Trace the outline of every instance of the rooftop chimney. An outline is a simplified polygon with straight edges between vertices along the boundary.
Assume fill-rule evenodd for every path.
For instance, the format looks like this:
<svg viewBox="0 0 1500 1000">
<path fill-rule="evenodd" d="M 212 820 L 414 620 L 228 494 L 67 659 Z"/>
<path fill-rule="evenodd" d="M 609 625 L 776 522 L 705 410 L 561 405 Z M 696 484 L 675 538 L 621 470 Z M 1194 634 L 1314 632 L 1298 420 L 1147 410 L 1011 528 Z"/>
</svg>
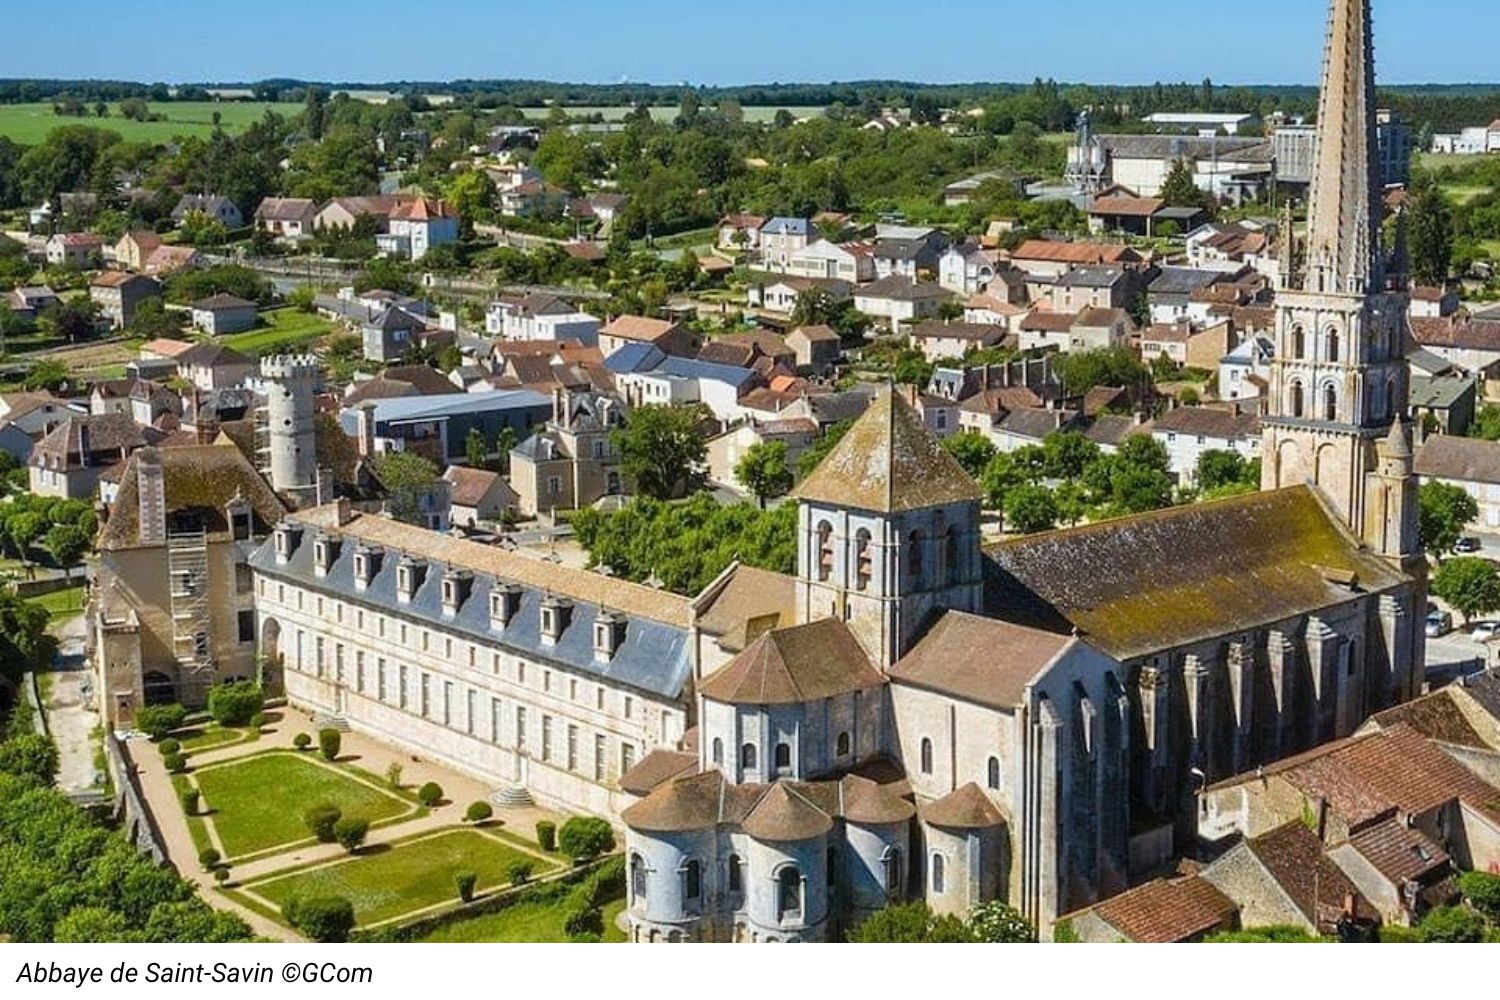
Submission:
<svg viewBox="0 0 1500 1000">
<path fill-rule="evenodd" d="M 138 539 L 141 544 L 158 544 L 166 541 L 166 514 L 164 474 L 159 453 L 154 449 L 142 449 L 136 455 L 138 507 Z"/>
</svg>

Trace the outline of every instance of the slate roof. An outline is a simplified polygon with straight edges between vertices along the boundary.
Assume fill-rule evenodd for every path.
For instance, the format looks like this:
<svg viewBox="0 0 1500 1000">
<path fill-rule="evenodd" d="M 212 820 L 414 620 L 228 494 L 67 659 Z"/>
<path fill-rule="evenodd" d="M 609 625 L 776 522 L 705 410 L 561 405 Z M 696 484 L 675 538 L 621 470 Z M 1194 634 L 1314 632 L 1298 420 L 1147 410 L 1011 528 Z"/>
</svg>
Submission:
<svg viewBox="0 0 1500 1000">
<path fill-rule="evenodd" d="M 1231 409 L 1203 406 L 1183 406 L 1162 415 L 1154 421 L 1154 431 L 1227 440 L 1252 439 L 1261 435 L 1261 423 L 1258 415 L 1251 412 L 1235 412 Z"/>
<path fill-rule="evenodd" d="M 707 699 L 728 704 L 757 705 L 803 704 L 850 692 L 881 687 L 886 680 L 874 667 L 846 624 L 836 619 L 825 619 L 813 623 L 768 631 L 722 668 L 707 678 L 700 686 L 700 693 Z"/>
<path fill-rule="evenodd" d="M 559 566 L 505 550 L 433 532 L 380 516 L 358 515 L 340 528 L 328 507 L 293 516 L 308 527 L 288 564 L 277 564 L 273 543 L 268 541 L 251 559 L 258 572 L 269 577 L 289 579 L 304 587 L 469 638 L 486 645 L 517 650 L 534 659 L 664 698 L 678 699 L 692 676 L 689 637 L 691 606 L 683 597 L 585 571 Z M 624 638 L 612 659 L 603 662 L 594 655 L 593 622 L 602 608 L 627 618 Z M 444 615 L 440 590 L 445 566 L 469 570 L 474 574 L 470 595 L 455 615 Z M 572 600 L 569 625 L 554 643 L 543 643 L 540 631 L 540 604 L 548 595 Z M 520 608 L 503 630 L 493 629 L 489 615 L 489 592 L 503 582 L 521 586 Z M 333 567 L 323 578 L 314 574 L 312 538 L 319 528 L 346 540 Z M 426 564 L 426 573 L 410 602 L 397 601 L 395 567 L 403 554 Z M 360 542 L 384 550 L 377 575 L 363 591 L 354 587 L 353 558 Z"/>
<path fill-rule="evenodd" d="M 1155 296 L 1168 295 L 1189 295 L 1201 289 L 1214 285 L 1223 280 L 1226 276 L 1221 272 L 1179 267 L 1164 267 L 1148 287 L 1148 293 Z"/>
<path fill-rule="evenodd" d="M 1146 134 L 1135 135 L 1099 135 L 1097 140 L 1110 155 L 1117 158 L 1174 160 L 1186 157 L 1196 159 L 1216 157 L 1221 160 L 1271 164 L 1275 159 L 1274 145 L 1264 138 L 1208 137 Z"/>
<path fill-rule="evenodd" d="M 1076 638 L 952 610 L 945 612 L 921 640 L 887 672 L 893 682 L 929 690 L 999 710 L 1012 711 L 1023 703 L 1025 689 L 1043 670 L 1079 642 Z"/>
<path fill-rule="evenodd" d="M 256 308 L 256 303 L 250 301 L 231 294 L 221 292 L 209 297 L 195 301 L 191 304 L 190 308 L 196 311 L 218 311 L 236 309 Z"/>
<path fill-rule="evenodd" d="M 884 389 L 833 450 L 795 492 L 797 498 L 879 513 L 891 513 L 961 502 L 977 502 L 983 497 L 977 484 L 927 429 L 920 416 L 889 389 Z"/>
<path fill-rule="evenodd" d="M 67 468 L 80 460 L 84 434 L 87 434 L 88 455 L 96 456 L 106 453 L 122 453 L 158 442 L 164 435 L 152 428 L 138 425 L 128 413 L 84 414 L 70 413 L 36 443 L 29 462 L 36 466 L 55 461 Z"/>
<path fill-rule="evenodd" d="M 913 339 L 925 338 L 966 340 L 977 343 L 990 342 L 998 342 L 1007 336 L 1007 329 L 1001 325 L 955 322 L 924 321 L 916 326 L 911 333 Z"/>
<path fill-rule="evenodd" d="M 196 367 L 253 366 L 254 362 L 247 356 L 227 346 L 209 341 L 204 341 L 196 344 L 174 357 L 179 366 Z"/>
<path fill-rule="evenodd" d="M 1295 487 L 1113 520 L 1002 543 L 986 548 L 995 572 L 987 599 L 998 616 L 1065 631 L 1075 626 L 1096 647 L 1121 660 L 1260 627 L 1347 602 L 1351 592 L 1342 577 L 1353 573 L 1361 593 L 1379 592 L 1398 585 L 1406 579 L 1383 560 L 1363 550 L 1332 518 L 1310 487 Z"/>
<path fill-rule="evenodd" d="M 886 299 L 896 301 L 916 301 L 936 299 L 947 299 L 956 297 L 954 293 L 933 282 L 918 282 L 900 275 L 893 275 L 859 287 L 855 292 L 856 297 Z"/>
<path fill-rule="evenodd" d="M 1414 468 L 1417 475 L 1427 478 L 1474 482 L 1500 485 L 1500 443 L 1445 435 L 1432 435 L 1417 450 Z"/>
<path fill-rule="evenodd" d="M 377 400 L 374 405 L 374 418 L 380 422 L 430 420 L 456 415 L 544 406 L 550 410 L 551 399 L 534 391 L 518 389 L 476 393 L 465 393 L 457 391 L 442 395 L 414 396 Z"/>
<path fill-rule="evenodd" d="M 667 356 L 659 349 L 649 343 L 633 342 L 625 344 L 605 359 L 604 364 L 607 369 L 616 374 L 625 374 L 652 370 L 663 362 Z"/>
<path fill-rule="evenodd" d="M 1208 881 L 1197 875 L 1174 880 L 1160 879 L 1131 890 L 1098 904 L 1093 911 L 1131 941 L 1142 943 L 1171 943 L 1188 941 L 1211 932 L 1230 919 L 1237 911 L 1237 905 Z"/>
</svg>

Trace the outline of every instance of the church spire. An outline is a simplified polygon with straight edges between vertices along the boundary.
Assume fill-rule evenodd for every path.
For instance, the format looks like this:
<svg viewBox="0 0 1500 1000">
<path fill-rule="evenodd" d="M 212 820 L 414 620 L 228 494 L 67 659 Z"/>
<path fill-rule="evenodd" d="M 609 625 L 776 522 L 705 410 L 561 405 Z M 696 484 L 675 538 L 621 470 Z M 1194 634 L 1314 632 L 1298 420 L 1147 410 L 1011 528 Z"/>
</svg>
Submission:
<svg viewBox="0 0 1500 1000">
<path fill-rule="evenodd" d="M 1317 127 L 1316 161 L 1310 192 L 1310 212 L 1303 289 L 1315 293 L 1358 294 L 1380 291 L 1384 285 L 1384 264 L 1379 243 L 1383 206 L 1383 184 L 1379 166 L 1372 25 L 1370 0 L 1332 0 Z"/>
</svg>

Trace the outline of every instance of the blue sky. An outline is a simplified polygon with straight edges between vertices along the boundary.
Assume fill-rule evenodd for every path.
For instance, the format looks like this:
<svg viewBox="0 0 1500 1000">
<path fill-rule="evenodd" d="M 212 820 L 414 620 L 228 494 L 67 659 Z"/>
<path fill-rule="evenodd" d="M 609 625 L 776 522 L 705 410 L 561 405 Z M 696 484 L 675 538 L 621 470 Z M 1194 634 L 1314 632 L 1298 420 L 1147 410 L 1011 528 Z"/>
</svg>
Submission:
<svg viewBox="0 0 1500 1000">
<path fill-rule="evenodd" d="M 56 5 L 37 2 L 6 4 L 7 36 L 37 43 L 5 48 L 0 77 L 98 77 L 154 81 L 246 81 L 270 77 L 350 81 L 402 79 L 529 78 L 568 81 L 726 84 L 890 78 L 937 82 L 1029 80 L 1037 75 L 1094 82 L 1198 81 L 1208 74 L 1218 82 L 1314 83 L 1326 16 L 1325 0 L 1261 0 L 1248 6 L 1189 0 L 862 0 L 853 3 L 765 0 L 758 4 L 687 0 L 430 0 L 422 4 L 376 0 L 70 0 L 61 23 Z M 1500 4 L 1493 0 L 1375 0 L 1380 79 L 1388 83 L 1496 81 L 1500 76 L 1493 45 L 1500 30 Z"/>
</svg>

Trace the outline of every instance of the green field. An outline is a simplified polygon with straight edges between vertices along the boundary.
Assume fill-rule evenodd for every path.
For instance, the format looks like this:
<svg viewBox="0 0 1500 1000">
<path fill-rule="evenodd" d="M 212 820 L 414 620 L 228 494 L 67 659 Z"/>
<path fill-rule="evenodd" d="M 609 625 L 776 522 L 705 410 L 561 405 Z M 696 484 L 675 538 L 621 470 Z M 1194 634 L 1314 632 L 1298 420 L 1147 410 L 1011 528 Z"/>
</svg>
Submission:
<svg viewBox="0 0 1500 1000">
<path fill-rule="evenodd" d="M 243 758 L 232 763 L 205 768 L 194 775 L 228 858 L 235 858 L 311 839 L 301 815 L 310 807 L 325 802 L 339 807 L 346 816 L 359 816 L 373 823 L 405 814 L 412 806 L 395 796 L 295 753 L 275 752 Z"/>
<path fill-rule="evenodd" d="M 546 872 L 548 864 L 475 829 L 455 829 L 435 835 L 391 846 L 378 845 L 349 860 L 248 884 L 243 888 L 279 906 L 297 896 L 346 896 L 353 904 L 357 922 L 364 927 L 457 898 L 454 877 L 459 872 L 470 871 L 478 875 L 477 889 L 484 891 L 507 885 L 506 867 L 516 860 L 532 861 L 538 874 Z"/>
<path fill-rule="evenodd" d="M 237 351 L 255 357 L 282 352 L 307 345 L 329 333 L 333 324 L 312 313 L 305 313 L 295 308 L 282 308 L 261 313 L 261 320 L 269 325 L 240 334 L 229 335 L 219 338 L 221 343 Z"/>
<path fill-rule="evenodd" d="M 302 105 L 289 103 L 225 102 L 169 102 L 149 105 L 150 112 L 165 115 L 166 121 L 137 123 L 119 116 L 119 103 L 111 103 L 108 118 L 96 118 L 91 113 L 85 117 L 61 116 L 54 114 L 50 103 L 0 105 L 0 135 L 26 145 L 38 144 L 54 129 L 61 126 L 78 124 L 110 129 L 119 133 L 126 141 L 159 143 L 183 136 L 209 137 L 214 132 L 213 113 L 220 112 L 222 129 L 230 133 L 239 133 L 270 110 L 288 117 L 302 112 Z"/>
</svg>

